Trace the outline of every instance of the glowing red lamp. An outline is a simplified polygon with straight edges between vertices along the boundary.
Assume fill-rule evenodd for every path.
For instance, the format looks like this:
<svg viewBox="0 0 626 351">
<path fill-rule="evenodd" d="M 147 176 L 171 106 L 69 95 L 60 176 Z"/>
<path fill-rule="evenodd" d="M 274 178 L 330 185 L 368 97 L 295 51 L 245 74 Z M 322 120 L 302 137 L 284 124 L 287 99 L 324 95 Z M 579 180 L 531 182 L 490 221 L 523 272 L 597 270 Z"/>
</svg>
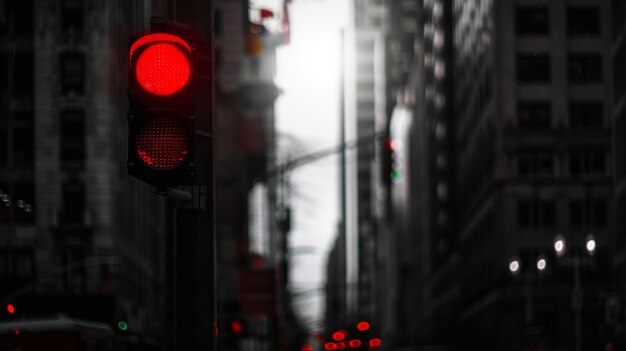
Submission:
<svg viewBox="0 0 626 351">
<path fill-rule="evenodd" d="M 378 338 L 374 338 L 369 341 L 369 345 L 371 348 L 375 348 L 380 347 L 382 340 Z"/>
<path fill-rule="evenodd" d="M 357 329 L 360 331 L 366 331 L 370 328 L 370 324 L 368 322 L 364 321 L 357 323 Z"/>
<path fill-rule="evenodd" d="M 134 74 L 137 81 L 144 90 L 150 93 L 161 96 L 173 95 L 181 90 L 189 83 L 191 75 L 191 57 L 189 45 L 184 41 L 178 37 L 168 34 L 159 33 L 145 36 L 132 45 L 130 56 L 137 55 L 136 63 L 134 65 Z"/>
<path fill-rule="evenodd" d="M 340 330 L 332 334 L 332 336 L 333 340 L 338 341 L 344 340 L 348 334 L 346 330 Z"/>
<path fill-rule="evenodd" d="M 349 346 L 352 348 L 357 348 L 361 346 L 362 344 L 361 340 L 357 339 L 356 339 L 349 341 Z"/>
<path fill-rule="evenodd" d="M 324 348 L 328 351 L 332 351 L 337 349 L 337 345 L 335 343 L 329 342 L 327 343 L 325 343 Z"/>
<path fill-rule="evenodd" d="M 15 308 L 13 304 L 7 304 L 6 308 L 9 313 L 10 314 L 14 314 L 15 312 Z"/>
</svg>

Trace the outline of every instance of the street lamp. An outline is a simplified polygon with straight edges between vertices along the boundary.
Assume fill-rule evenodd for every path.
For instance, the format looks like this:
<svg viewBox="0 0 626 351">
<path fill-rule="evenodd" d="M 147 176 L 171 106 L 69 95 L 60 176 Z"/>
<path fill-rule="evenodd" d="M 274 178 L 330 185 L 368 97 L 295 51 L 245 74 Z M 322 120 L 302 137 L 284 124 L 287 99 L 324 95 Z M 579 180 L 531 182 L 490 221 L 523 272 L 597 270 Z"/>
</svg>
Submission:
<svg viewBox="0 0 626 351">
<path fill-rule="evenodd" d="M 582 314 L 583 294 L 581 278 L 581 265 L 590 263 L 584 259 L 580 253 L 576 253 L 572 258 L 563 261 L 564 264 L 572 266 L 574 275 L 574 289 L 572 293 L 572 307 L 575 313 L 575 339 L 576 351 L 580 351 L 582 347 Z M 585 240 L 585 248 L 589 256 L 593 256 L 597 247 L 597 243 L 593 235 L 589 233 Z M 565 238 L 560 234 L 555 237 L 555 243 L 554 247 L 558 257 L 563 256 L 565 249 Z M 564 243 L 561 245 L 556 246 L 560 242 Z"/>
<path fill-rule="evenodd" d="M 596 247 L 596 242 L 593 236 L 594 235 L 589 234 L 586 239 L 586 244 L 585 246 L 589 255 L 593 255 L 595 251 Z"/>
<path fill-rule="evenodd" d="M 547 259 L 545 255 L 540 255 L 537 260 L 536 265 L 537 269 L 541 272 L 542 272 L 546 269 L 547 263 Z"/>
<path fill-rule="evenodd" d="M 509 263 L 509 269 L 512 274 L 516 274 L 519 272 L 520 268 L 520 264 L 519 259 L 515 258 L 513 258 Z"/>
<path fill-rule="evenodd" d="M 563 235 L 560 234 L 555 237 L 554 242 L 554 247 L 557 257 L 560 257 L 564 255 L 566 250 L 566 243 L 565 239 Z"/>
</svg>

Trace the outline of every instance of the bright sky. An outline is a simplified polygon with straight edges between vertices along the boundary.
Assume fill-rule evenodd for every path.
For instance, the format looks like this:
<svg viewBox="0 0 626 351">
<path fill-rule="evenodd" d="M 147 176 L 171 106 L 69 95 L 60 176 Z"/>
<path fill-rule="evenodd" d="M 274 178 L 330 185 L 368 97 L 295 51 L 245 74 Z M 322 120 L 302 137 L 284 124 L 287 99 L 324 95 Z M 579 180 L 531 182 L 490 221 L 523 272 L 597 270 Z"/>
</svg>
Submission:
<svg viewBox="0 0 626 351">
<path fill-rule="evenodd" d="M 277 50 L 277 76 L 275 82 L 284 92 L 276 103 L 278 131 L 292 136 L 304 146 L 303 154 L 338 145 L 339 136 L 340 33 L 347 23 L 349 0 L 293 0 L 290 6 L 291 43 Z M 294 170 L 291 178 L 294 191 L 292 196 L 293 224 L 289 241 L 294 253 L 291 260 L 291 288 L 295 291 L 302 291 L 293 303 L 308 328 L 319 329 L 323 317 L 325 272 L 327 256 L 337 233 L 339 214 L 338 172 L 338 157 L 329 157 Z M 282 0 L 254 0 L 252 8 L 266 7 L 282 13 Z"/>
</svg>

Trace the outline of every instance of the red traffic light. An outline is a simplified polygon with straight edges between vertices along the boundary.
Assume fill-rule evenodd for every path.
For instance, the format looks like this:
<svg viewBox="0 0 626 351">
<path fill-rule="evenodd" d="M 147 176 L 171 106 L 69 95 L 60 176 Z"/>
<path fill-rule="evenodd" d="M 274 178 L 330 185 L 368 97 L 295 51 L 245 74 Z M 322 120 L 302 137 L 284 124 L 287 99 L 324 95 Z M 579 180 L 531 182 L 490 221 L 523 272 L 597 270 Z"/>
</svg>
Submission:
<svg viewBox="0 0 626 351">
<path fill-rule="evenodd" d="M 330 351 L 336 350 L 337 349 L 337 345 L 335 343 L 329 342 L 324 345 L 325 350 Z"/>
<path fill-rule="evenodd" d="M 141 87 L 148 92 L 156 95 L 165 96 L 174 94 L 178 92 L 187 85 L 190 80 L 191 74 L 191 60 L 189 45 L 184 41 L 178 37 L 168 34 L 159 33 L 145 36 L 133 44 L 130 52 L 131 60 L 137 55 L 136 63 L 133 65 L 135 78 Z"/>
<path fill-rule="evenodd" d="M 349 346 L 352 348 L 357 348 L 361 346 L 362 344 L 361 340 L 357 339 L 356 339 L 349 341 Z"/>
<path fill-rule="evenodd" d="M 135 142 L 136 153 L 145 164 L 153 168 L 160 169 L 172 169 L 182 164 L 186 156 L 189 152 L 191 142 L 187 133 L 184 122 L 178 119 L 161 117 L 148 121 L 139 132 Z"/>
<path fill-rule="evenodd" d="M 369 341 L 369 346 L 373 348 L 376 348 L 380 346 L 382 341 L 378 338 L 374 338 Z"/>
<path fill-rule="evenodd" d="M 366 331 L 370 328 L 370 324 L 368 322 L 364 321 L 357 323 L 357 329 L 360 331 Z"/>
<path fill-rule="evenodd" d="M 343 330 L 340 330 L 336 332 L 332 335 L 333 340 L 338 341 L 340 341 L 346 338 L 347 334 L 348 334 L 347 331 Z"/>
<path fill-rule="evenodd" d="M 15 313 L 15 309 L 14 305 L 10 304 L 8 304 L 7 303 L 6 308 L 9 313 L 9 314 L 13 314 Z"/>
<path fill-rule="evenodd" d="M 231 329 L 234 335 L 242 335 L 243 333 L 243 326 L 240 320 L 233 320 L 231 323 Z"/>
</svg>

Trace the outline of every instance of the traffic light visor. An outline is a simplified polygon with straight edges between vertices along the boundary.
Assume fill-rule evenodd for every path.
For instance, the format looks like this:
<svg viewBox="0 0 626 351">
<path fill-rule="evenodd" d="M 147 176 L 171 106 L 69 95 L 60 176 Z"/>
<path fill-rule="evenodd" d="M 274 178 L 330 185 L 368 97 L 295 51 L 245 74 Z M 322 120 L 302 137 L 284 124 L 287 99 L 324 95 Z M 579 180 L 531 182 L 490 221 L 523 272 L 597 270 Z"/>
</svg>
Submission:
<svg viewBox="0 0 626 351">
<path fill-rule="evenodd" d="M 130 54 L 132 65 L 131 69 L 135 75 L 135 79 L 144 90 L 155 95 L 164 96 L 172 95 L 180 91 L 189 83 L 191 75 L 191 51 L 188 44 L 180 38 L 173 35 L 160 33 L 147 35 L 136 41 L 131 47 Z"/>
</svg>

